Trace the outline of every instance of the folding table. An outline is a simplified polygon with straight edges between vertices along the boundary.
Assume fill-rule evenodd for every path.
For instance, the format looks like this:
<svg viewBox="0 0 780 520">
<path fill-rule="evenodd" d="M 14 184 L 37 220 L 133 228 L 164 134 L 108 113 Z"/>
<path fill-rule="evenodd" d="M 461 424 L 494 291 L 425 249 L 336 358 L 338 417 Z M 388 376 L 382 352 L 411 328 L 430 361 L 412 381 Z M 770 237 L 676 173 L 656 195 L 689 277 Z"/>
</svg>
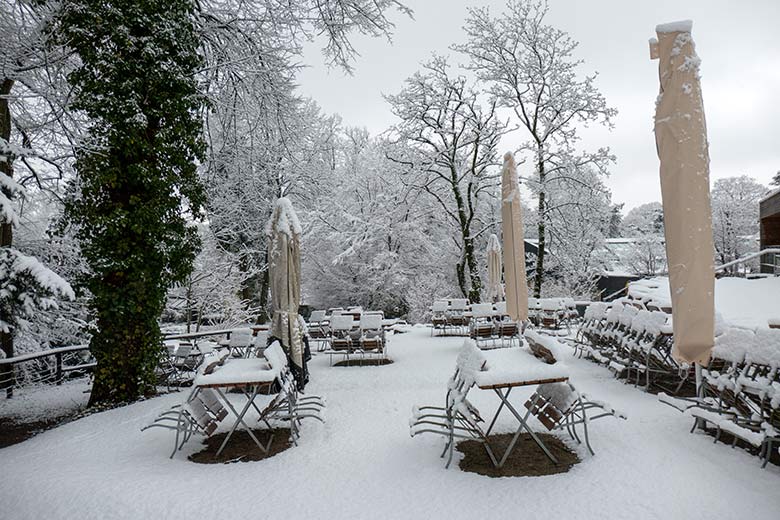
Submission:
<svg viewBox="0 0 780 520">
<path fill-rule="evenodd" d="M 481 352 L 485 360 L 482 370 L 475 375 L 475 385 L 482 390 L 493 390 L 500 400 L 500 404 L 485 433 L 485 447 L 495 466 L 501 468 L 514 449 L 521 433 L 525 430 L 553 463 L 559 462 L 532 429 L 528 425 L 528 420 L 540 397 L 535 396 L 531 406 L 524 415 L 520 414 L 508 399 L 513 389 L 517 387 L 564 382 L 568 381 L 568 371 L 565 365 L 558 363 L 550 365 L 534 356 L 530 351 L 524 348 L 511 348 Z M 518 422 L 519 425 L 509 445 L 499 460 L 496 459 L 487 438 L 504 408 L 508 409 Z"/>
<path fill-rule="evenodd" d="M 197 376 L 193 384 L 196 390 L 202 388 L 212 388 L 230 411 L 236 418 L 222 444 L 217 452 L 217 456 L 221 453 L 237 428 L 239 424 L 243 425 L 254 442 L 263 452 L 267 452 L 267 447 L 263 446 L 243 419 L 249 409 L 254 408 L 262 418 L 264 413 L 256 406 L 255 401 L 261 388 L 270 386 L 277 378 L 280 370 L 274 370 L 265 359 L 257 358 L 240 358 L 230 360 L 210 374 L 201 374 Z M 241 389 L 247 400 L 240 412 L 238 412 L 222 390 L 236 388 Z"/>
</svg>

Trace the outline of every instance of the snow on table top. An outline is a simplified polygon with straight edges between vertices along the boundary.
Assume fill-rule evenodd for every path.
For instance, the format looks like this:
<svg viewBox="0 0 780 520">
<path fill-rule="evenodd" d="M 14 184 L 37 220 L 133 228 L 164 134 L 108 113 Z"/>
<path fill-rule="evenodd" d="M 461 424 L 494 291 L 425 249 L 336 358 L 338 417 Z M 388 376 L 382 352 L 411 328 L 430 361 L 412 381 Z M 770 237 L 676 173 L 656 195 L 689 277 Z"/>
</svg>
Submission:
<svg viewBox="0 0 780 520">
<path fill-rule="evenodd" d="M 564 378 L 569 378 L 569 371 L 567 366 L 561 363 L 550 365 L 536 358 L 528 348 L 508 348 L 491 350 L 482 352 L 486 363 L 485 368 L 476 374 L 475 381 L 479 387 L 487 387 Z"/>
<path fill-rule="evenodd" d="M 231 385 L 245 383 L 257 383 L 270 382 L 274 381 L 278 374 L 278 370 L 272 369 L 267 360 L 259 358 L 242 358 L 228 360 L 223 366 L 219 367 L 211 374 L 199 374 L 194 381 L 194 386 L 221 385 Z"/>
</svg>

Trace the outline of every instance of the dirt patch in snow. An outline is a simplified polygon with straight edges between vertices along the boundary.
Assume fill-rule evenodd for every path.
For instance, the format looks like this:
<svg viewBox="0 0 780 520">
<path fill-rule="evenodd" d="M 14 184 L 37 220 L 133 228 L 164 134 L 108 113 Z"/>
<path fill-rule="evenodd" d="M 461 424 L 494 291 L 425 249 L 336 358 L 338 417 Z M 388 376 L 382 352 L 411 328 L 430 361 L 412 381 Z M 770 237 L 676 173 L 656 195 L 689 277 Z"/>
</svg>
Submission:
<svg viewBox="0 0 780 520">
<path fill-rule="evenodd" d="M 260 443 L 269 448 L 266 454 L 260 449 L 245 430 L 237 430 L 231 438 L 222 453 L 217 458 L 215 455 L 228 433 L 216 434 L 206 439 L 204 449 L 189 456 L 189 460 L 197 463 L 210 464 L 217 464 L 237 462 L 259 461 L 273 456 L 291 447 L 290 438 L 290 430 L 286 428 L 278 428 L 273 430 L 263 429 L 256 429 L 252 430 Z M 274 437 L 268 447 L 270 436 Z"/>
<path fill-rule="evenodd" d="M 71 420 L 71 416 L 63 416 L 40 420 L 24 422 L 15 420 L 10 418 L 0 418 L 0 448 L 2 448 L 22 442 L 44 431 L 57 426 L 62 423 L 67 422 Z"/>
<path fill-rule="evenodd" d="M 567 472 L 571 467 L 580 462 L 579 457 L 560 439 L 552 434 L 540 433 L 535 433 L 559 461 L 557 465 L 551 462 L 544 453 L 535 443 L 529 434 L 522 433 L 513 451 L 502 468 L 496 468 L 491 461 L 482 443 L 475 440 L 467 440 L 459 442 L 455 448 L 465 455 L 459 464 L 461 470 L 491 477 L 524 476 L 541 476 Z M 497 458 L 501 457 L 511 441 L 513 433 L 492 435 L 488 437 L 492 449 Z"/>
<path fill-rule="evenodd" d="M 356 359 L 344 360 L 337 363 L 333 365 L 339 367 L 364 366 L 381 366 L 388 365 L 393 363 L 393 359 L 383 358 L 378 359 Z"/>
</svg>

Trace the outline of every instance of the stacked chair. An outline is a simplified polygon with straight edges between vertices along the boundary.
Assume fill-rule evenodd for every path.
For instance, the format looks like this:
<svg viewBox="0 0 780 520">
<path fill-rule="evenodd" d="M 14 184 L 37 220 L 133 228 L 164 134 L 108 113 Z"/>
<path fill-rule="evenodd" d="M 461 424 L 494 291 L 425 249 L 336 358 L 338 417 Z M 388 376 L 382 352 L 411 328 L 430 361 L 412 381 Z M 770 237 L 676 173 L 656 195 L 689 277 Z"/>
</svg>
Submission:
<svg viewBox="0 0 780 520">
<path fill-rule="evenodd" d="M 443 331 L 446 335 L 447 321 L 447 313 L 449 309 L 449 304 L 448 300 L 435 300 L 431 309 L 432 313 L 431 322 L 432 322 L 431 333 L 432 337 L 437 331 Z"/>
<path fill-rule="evenodd" d="M 766 329 L 753 330 L 730 328 L 717 337 L 709 366 L 702 369 L 702 384 L 697 397 L 683 399 L 670 396 L 664 393 L 659 394 L 659 400 L 676 408 L 693 419 L 692 433 L 699 427 L 715 436 L 715 442 L 722 441 L 729 442 L 732 447 L 739 445 L 757 454 L 763 462 L 762 468 L 773 458 L 779 463 L 778 448 L 780 444 L 780 330 Z"/>
<path fill-rule="evenodd" d="M 591 304 L 586 310 L 575 340 L 575 354 L 610 368 L 617 377 L 637 386 L 642 386 L 649 391 L 662 391 L 674 395 L 693 395 L 695 391 L 695 378 L 692 366 L 678 363 L 672 356 L 673 339 L 670 315 L 657 310 L 651 311 L 641 309 L 642 305 L 628 299 L 622 299 L 608 304 L 600 302 Z"/>
<path fill-rule="evenodd" d="M 469 329 L 469 335 L 481 349 L 512 346 L 514 342 L 519 346 L 521 342 L 520 337 L 520 326 L 506 315 L 506 302 L 500 302 L 494 305 L 489 303 L 471 304 L 471 319 Z"/>
<path fill-rule="evenodd" d="M 361 311 L 359 320 L 355 320 L 352 313 L 346 313 L 339 315 L 331 316 L 328 326 L 328 347 L 323 351 L 329 355 L 331 364 L 333 363 L 333 356 L 338 355 L 344 356 L 348 362 L 352 357 L 357 355 L 364 359 L 368 356 L 386 357 L 387 349 L 386 331 L 383 326 L 384 316 L 381 311 Z"/>
</svg>

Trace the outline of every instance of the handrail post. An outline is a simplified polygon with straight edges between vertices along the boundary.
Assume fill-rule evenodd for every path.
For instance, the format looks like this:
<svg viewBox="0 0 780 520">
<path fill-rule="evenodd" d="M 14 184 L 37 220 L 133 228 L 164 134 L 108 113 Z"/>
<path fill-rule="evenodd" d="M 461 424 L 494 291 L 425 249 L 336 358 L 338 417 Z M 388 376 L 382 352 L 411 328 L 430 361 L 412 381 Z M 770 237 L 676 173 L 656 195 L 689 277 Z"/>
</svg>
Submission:
<svg viewBox="0 0 780 520">
<path fill-rule="evenodd" d="M 55 354 L 56 368 L 55 377 L 57 385 L 61 385 L 63 377 L 62 364 L 62 354 L 60 353 Z"/>
</svg>

